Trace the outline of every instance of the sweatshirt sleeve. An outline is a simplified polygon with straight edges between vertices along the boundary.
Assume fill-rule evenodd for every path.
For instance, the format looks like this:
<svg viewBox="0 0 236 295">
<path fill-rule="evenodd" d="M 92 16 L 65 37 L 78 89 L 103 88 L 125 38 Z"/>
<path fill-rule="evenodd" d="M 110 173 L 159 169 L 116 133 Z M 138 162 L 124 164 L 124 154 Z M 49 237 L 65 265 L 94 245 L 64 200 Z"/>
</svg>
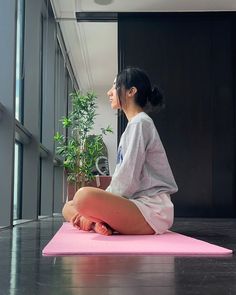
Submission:
<svg viewBox="0 0 236 295">
<path fill-rule="evenodd" d="M 148 142 L 148 135 L 147 137 L 148 130 L 145 130 L 145 125 L 141 122 L 136 123 L 131 123 L 128 127 L 125 133 L 118 150 L 117 165 L 115 172 L 112 178 L 111 184 L 107 190 L 113 193 L 126 197 L 130 197 L 138 190 L 140 181 L 141 174 L 143 166 L 145 159 L 145 152 Z"/>
</svg>

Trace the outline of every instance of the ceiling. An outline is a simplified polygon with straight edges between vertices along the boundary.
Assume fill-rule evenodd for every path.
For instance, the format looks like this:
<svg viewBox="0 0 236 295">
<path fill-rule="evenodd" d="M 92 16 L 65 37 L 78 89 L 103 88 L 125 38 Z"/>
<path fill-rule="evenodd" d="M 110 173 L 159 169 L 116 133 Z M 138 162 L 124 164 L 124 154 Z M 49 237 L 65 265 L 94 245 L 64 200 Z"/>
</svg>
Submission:
<svg viewBox="0 0 236 295">
<path fill-rule="evenodd" d="M 170 12 L 205 11 L 236 11 L 236 0 L 144 0 L 67 0 L 51 0 L 52 6 L 58 22 L 59 22 L 67 49 L 67 53 L 69 57 L 77 80 L 80 88 L 84 90 L 94 90 L 100 96 L 106 95 L 106 91 L 111 85 L 118 70 L 117 29 L 117 23 L 77 23 L 75 17 L 75 12 L 103 11 L 116 12 Z"/>
</svg>

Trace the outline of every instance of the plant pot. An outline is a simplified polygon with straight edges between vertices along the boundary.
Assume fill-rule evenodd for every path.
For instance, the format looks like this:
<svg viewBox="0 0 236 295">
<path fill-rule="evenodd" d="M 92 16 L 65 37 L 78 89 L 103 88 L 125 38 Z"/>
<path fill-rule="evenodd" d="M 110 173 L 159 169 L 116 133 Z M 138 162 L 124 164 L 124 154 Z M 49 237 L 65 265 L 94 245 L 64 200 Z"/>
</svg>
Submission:
<svg viewBox="0 0 236 295">
<path fill-rule="evenodd" d="M 111 176 L 98 175 L 93 181 L 86 183 L 86 188 L 87 186 L 96 187 L 105 190 L 109 185 L 111 181 Z M 77 190 L 76 187 L 77 186 L 73 183 L 71 183 L 67 182 L 67 199 L 68 201 L 72 200 Z"/>
</svg>

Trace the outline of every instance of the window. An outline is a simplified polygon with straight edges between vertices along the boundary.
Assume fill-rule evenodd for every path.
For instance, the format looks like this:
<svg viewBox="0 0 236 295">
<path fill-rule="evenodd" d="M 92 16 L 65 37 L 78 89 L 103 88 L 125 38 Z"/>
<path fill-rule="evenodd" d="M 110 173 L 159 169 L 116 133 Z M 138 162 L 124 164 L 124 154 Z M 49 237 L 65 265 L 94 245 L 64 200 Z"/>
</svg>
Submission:
<svg viewBox="0 0 236 295">
<path fill-rule="evenodd" d="M 16 44 L 16 82 L 15 103 L 15 118 L 21 122 L 23 121 L 23 84 L 24 79 L 23 70 L 23 58 L 24 36 L 24 0 L 18 0 L 17 3 L 17 23 Z"/>
</svg>

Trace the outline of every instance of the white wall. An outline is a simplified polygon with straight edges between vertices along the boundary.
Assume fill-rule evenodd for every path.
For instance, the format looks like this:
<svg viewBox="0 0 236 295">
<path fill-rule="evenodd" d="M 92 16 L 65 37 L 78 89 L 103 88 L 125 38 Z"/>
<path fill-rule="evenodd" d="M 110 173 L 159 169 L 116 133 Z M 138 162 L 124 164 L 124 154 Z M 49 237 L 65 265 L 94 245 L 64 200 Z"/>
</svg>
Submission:
<svg viewBox="0 0 236 295">
<path fill-rule="evenodd" d="M 100 133 L 100 128 L 104 128 L 108 126 L 109 125 L 111 126 L 113 130 L 113 134 L 109 134 L 105 136 L 104 137 L 104 141 L 107 147 L 108 151 L 108 155 L 110 174 L 112 175 L 114 171 L 116 163 L 117 141 L 117 112 L 111 109 L 110 104 L 108 97 L 104 94 L 105 95 L 100 95 L 98 99 L 98 107 L 97 111 L 98 115 L 95 122 L 94 134 L 99 133 Z"/>
</svg>

